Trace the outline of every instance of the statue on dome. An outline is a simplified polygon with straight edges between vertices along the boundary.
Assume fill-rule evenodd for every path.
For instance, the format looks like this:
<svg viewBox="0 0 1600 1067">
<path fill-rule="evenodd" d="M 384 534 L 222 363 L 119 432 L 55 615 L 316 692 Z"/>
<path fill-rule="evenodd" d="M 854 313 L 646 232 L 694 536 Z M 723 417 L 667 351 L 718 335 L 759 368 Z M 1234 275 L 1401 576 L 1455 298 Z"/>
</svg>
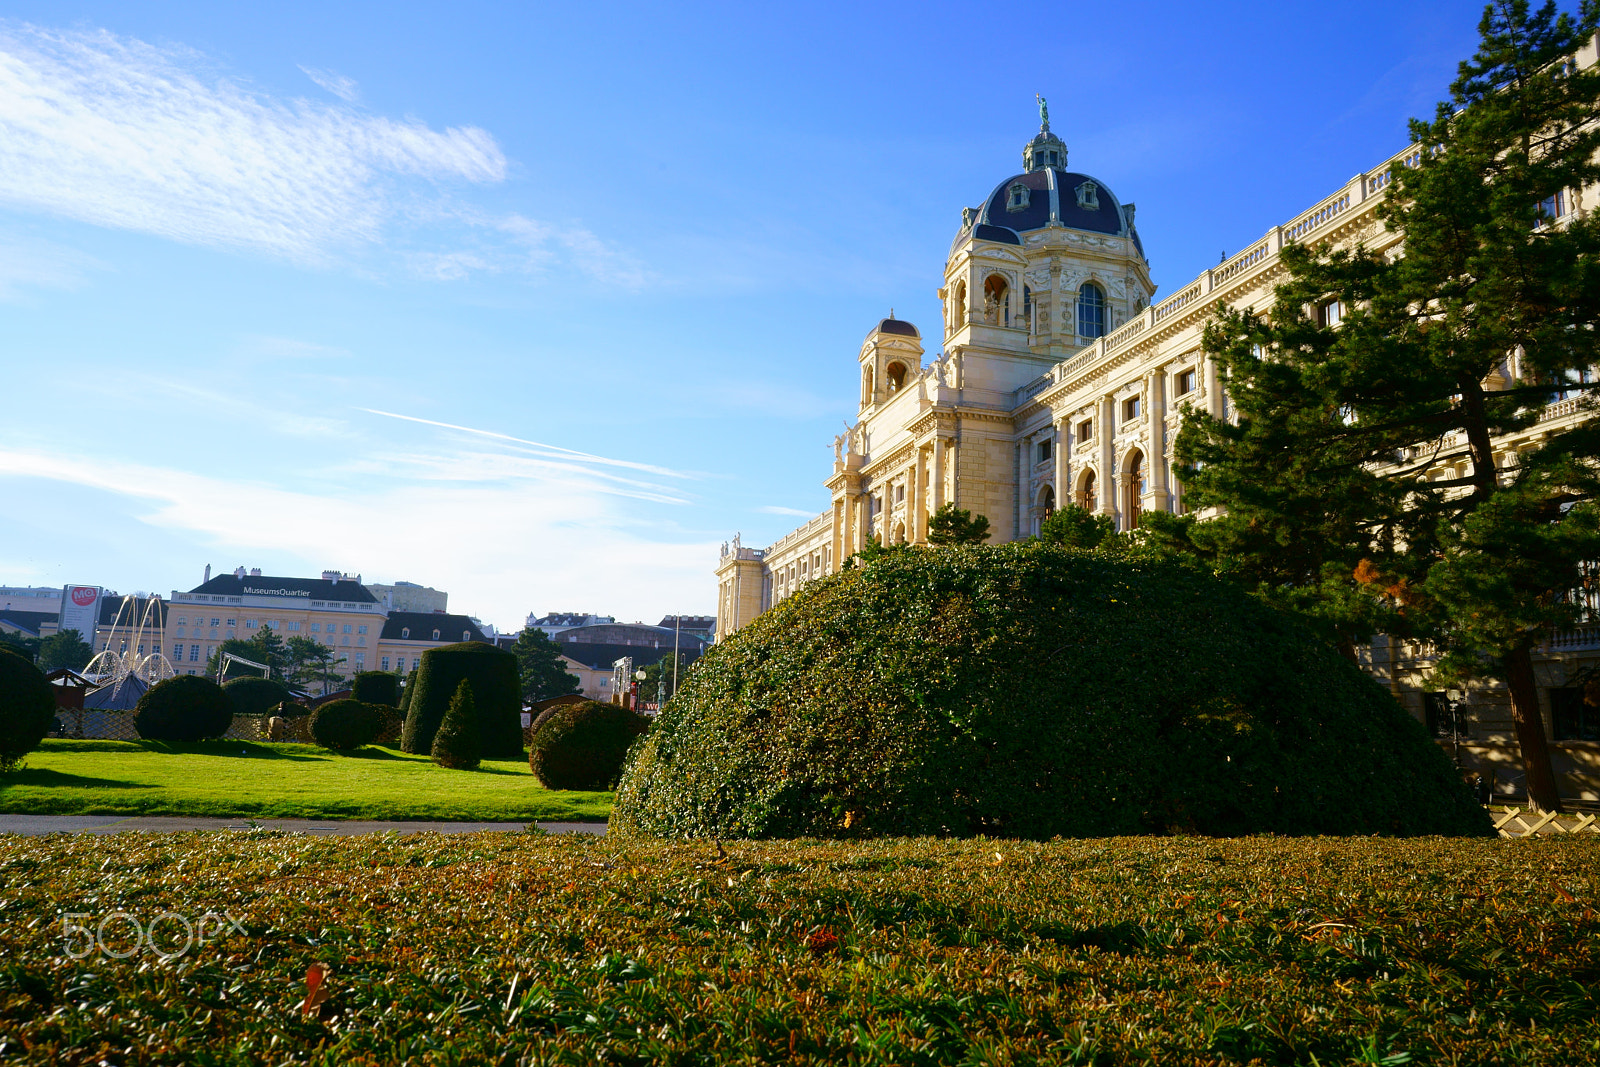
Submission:
<svg viewBox="0 0 1600 1067">
<path fill-rule="evenodd" d="M 1036 98 L 1038 105 L 1040 115 L 1042 132 L 1049 132 L 1049 118 L 1047 101 L 1042 95 L 1036 94 Z"/>
</svg>

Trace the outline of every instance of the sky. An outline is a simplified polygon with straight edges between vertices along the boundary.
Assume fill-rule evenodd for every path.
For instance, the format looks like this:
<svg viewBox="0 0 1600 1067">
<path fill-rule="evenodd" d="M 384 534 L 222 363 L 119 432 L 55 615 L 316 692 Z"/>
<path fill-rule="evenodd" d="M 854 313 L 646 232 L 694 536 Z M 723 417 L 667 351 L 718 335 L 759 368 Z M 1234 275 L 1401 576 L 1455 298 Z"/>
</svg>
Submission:
<svg viewBox="0 0 1600 1067">
<path fill-rule="evenodd" d="M 1128 3 L 1109 6 L 894 3 L 808 4 L 168 3 L 0 2 L 0 585 L 97 584 L 125 592 L 190 590 L 208 566 L 304 577 L 329 569 L 448 590 L 450 609 L 514 631 L 529 612 L 588 611 L 631 621 L 715 611 L 714 567 L 724 540 L 762 547 L 827 506 L 832 439 L 855 413 L 855 356 L 867 331 L 890 310 L 922 327 L 930 360 L 938 349 L 938 285 L 961 212 L 1017 171 L 1043 94 L 1072 164 L 1135 203 L 1159 298 L 1404 146 L 1409 117 L 1430 115 L 1476 40 L 1478 2 Z"/>
</svg>

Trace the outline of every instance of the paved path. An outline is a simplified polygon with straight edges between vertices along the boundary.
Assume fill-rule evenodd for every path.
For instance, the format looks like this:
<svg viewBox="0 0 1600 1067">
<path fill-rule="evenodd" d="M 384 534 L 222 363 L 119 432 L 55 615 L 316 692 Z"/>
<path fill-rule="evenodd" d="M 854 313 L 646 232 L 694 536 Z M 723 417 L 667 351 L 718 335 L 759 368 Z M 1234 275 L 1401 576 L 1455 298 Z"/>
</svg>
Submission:
<svg viewBox="0 0 1600 1067">
<path fill-rule="evenodd" d="M 523 831 L 531 825 L 525 822 L 346 821 L 290 819 L 262 819 L 258 820 L 192 817 L 0 814 L 0 834 L 36 835 L 60 832 L 108 834 L 126 831 L 164 832 L 198 830 L 248 830 L 256 827 L 330 835 L 349 835 L 388 832 L 410 833 L 423 832 L 460 833 L 490 830 L 499 831 Z M 579 822 L 540 822 L 533 825 L 550 833 L 578 833 L 605 834 L 607 824 Z"/>
</svg>

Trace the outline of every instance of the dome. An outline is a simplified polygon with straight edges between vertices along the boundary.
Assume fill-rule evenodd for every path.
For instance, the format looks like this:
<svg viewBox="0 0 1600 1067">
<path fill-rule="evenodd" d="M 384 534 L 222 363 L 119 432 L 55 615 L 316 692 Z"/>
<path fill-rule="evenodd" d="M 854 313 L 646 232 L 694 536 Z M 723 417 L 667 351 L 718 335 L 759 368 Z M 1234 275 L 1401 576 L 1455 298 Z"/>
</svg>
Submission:
<svg viewBox="0 0 1600 1067">
<path fill-rule="evenodd" d="M 1109 235 L 1129 236 L 1142 257 L 1142 244 L 1133 225 L 1133 205 L 1124 206 L 1107 185 L 1091 176 L 1065 169 L 1067 154 L 1065 144 L 1049 130 L 1047 113 L 1041 100 L 1042 129 L 1023 149 L 1025 172 L 1011 176 L 998 184 L 980 208 L 965 210 L 957 243 L 967 237 L 1021 246 L 1021 234 L 1054 226 Z"/>
<path fill-rule="evenodd" d="M 892 317 L 892 312 L 891 317 L 883 318 L 868 334 L 869 339 L 873 334 L 880 333 L 892 334 L 915 338 L 920 340 L 920 334 L 916 327 L 909 322 Z"/>
</svg>

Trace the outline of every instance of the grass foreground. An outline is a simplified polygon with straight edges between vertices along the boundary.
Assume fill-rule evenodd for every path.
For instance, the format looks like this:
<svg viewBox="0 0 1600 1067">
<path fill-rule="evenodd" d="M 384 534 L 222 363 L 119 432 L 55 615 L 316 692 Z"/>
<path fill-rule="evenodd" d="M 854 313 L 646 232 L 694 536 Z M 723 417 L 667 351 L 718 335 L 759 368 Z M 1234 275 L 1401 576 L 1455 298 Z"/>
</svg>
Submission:
<svg viewBox="0 0 1600 1067">
<path fill-rule="evenodd" d="M 0 837 L 0 1059 L 8 1062 L 154 1064 L 1032 1064 L 1036 1063 L 1575 1064 L 1600 1060 L 1600 846 L 1587 840 L 1116 839 L 1038 843 L 928 840 L 685 844 L 523 834 L 376 836 L 338 840 L 257 830 L 238 834 Z M 183 924 L 209 911 L 229 917 L 206 942 L 182 949 Z M 138 948 L 132 921 L 157 929 L 156 948 Z"/>
<path fill-rule="evenodd" d="M 215 817 L 473 821 L 604 820 L 610 811 L 611 794 L 545 790 L 524 761 L 485 761 L 477 772 L 450 770 L 387 746 L 369 746 L 341 755 L 313 745 L 222 741 L 192 743 L 47 740 L 27 756 L 24 768 L 0 779 L 0 812 L 35 814 L 178 815 Z"/>
</svg>

